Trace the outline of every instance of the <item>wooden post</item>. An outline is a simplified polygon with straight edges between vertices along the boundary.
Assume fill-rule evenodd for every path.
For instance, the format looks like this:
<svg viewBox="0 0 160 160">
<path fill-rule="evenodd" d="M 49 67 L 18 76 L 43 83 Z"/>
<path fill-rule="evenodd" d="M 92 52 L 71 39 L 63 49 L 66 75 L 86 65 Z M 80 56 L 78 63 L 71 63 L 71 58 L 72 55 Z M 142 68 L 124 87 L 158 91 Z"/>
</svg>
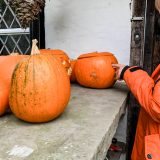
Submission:
<svg viewBox="0 0 160 160">
<path fill-rule="evenodd" d="M 154 38 L 155 34 L 154 36 L 155 26 L 155 9 L 154 0 L 147 0 L 145 11 L 145 17 L 144 34 L 144 53 L 143 68 L 150 74 L 152 73 L 153 69 L 153 60 L 152 62 L 153 58 L 154 44 Z"/>
<path fill-rule="evenodd" d="M 132 23 L 131 24 L 132 29 L 131 32 L 131 48 L 130 61 L 130 65 L 135 65 L 143 67 L 149 73 L 151 73 L 152 67 L 152 57 L 153 47 L 154 21 L 154 0 L 134 0 L 133 3 Z M 140 107 L 138 103 L 132 94 L 130 94 L 128 107 L 127 128 L 127 147 L 126 145 L 127 150 L 127 154 L 126 159 L 129 160 L 131 159 L 131 154 L 134 142 L 135 135 L 139 112 Z"/>
<path fill-rule="evenodd" d="M 145 5 L 145 0 L 135 0 L 131 3 L 133 3 L 132 7 L 133 7 L 132 11 L 133 11 L 132 15 L 131 30 L 131 46 L 130 61 L 130 65 L 134 65 L 141 66 L 143 65 L 143 57 L 144 39 L 144 23 Z M 130 94 L 129 99 L 127 120 L 127 133 L 126 146 L 127 152 L 126 159 L 129 160 L 131 159 L 131 154 L 133 146 L 136 129 L 138 116 L 139 112 L 139 107 L 138 103 L 132 94 Z"/>
<path fill-rule="evenodd" d="M 132 15 L 131 24 L 131 48 L 130 61 L 130 65 L 134 65 L 141 66 L 142 68 L 143 62 L 143 57 L 144 39 L 144 24 L 145 6 L 145 0 L 134 0 L 133 3 Z"/>
<path fill-rule="evenodd" d="M 155 38 L 154 36 L 155 43 L 154 47 L 153 60 L 153 71 L 157 66 L 158 65 L 160 64 L 160 15 L 156 10 L 155 23 Z"/>
</svg>

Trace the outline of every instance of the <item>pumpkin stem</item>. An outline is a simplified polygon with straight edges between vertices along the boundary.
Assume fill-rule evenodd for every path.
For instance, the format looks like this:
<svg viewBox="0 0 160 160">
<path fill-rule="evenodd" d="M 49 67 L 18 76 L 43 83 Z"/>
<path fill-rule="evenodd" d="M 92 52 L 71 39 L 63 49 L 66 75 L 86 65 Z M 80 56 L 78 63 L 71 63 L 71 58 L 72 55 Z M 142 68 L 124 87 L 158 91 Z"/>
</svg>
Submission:
<svg viewBox="0 0 160 160">
<path fill-rule="evenodd" d="M 37 39 L 33 39 L 32 41 L 32 45 L 31 54 L 32 55 L 40 54 L 40 52 L 37 45 L 38 42 Z"/>
</svg>

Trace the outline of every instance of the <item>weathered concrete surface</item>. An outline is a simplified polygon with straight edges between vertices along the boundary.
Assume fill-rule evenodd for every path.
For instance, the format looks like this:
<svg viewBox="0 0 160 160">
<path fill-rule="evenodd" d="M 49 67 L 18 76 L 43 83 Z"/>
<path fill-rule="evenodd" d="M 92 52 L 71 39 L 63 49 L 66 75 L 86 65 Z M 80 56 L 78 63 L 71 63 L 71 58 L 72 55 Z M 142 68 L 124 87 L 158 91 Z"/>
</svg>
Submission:
<svg viewBox="0 0 160 160">
<path fill-rule="evenodd" d="M 105 89 L 101 90 L 91 89 L 84 88 L 77 85 L 72 86 L 72 93 L 71 97 L 70 102 L 65 111 L 59 118 L 48 123 L 38 124 L 32 124 L 24 122 L 18 119 L 11 114 L 3 116 L 0 120 L 0 160 L 103 160 L 105 156 L 109 146 L 118 124 L 119 119 L 124 109 L 126 101 L 127 94 L 127 90 L 124 84 L 118 83 L 114 88 L 110 89 Z"/>
</svg>

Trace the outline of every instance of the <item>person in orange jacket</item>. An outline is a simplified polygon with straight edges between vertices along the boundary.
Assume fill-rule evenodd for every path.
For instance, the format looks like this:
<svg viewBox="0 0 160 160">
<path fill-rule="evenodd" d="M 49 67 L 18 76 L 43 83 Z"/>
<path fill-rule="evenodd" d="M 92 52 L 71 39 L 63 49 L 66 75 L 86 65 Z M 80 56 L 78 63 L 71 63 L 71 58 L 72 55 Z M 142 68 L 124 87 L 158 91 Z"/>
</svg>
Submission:
<svg viewBox="0 0 160 160">
<path fill-rule="evenodd" d="M 136 98 L 140 104 L 141 105 L 136 132 L 134 144 L 131 157 L 131 160 L 160 160 L 160 63 L 158 66 L 152 74 L 151 76 L 141 68 L 137 66 L 135 66 L 131 67 L 120 64 L 115 64 L 111 65 L 116 69 L 116 79 L 123 79 L 130 90 Z M 155 7 L 160 14 L 160 0 L 155 0 Z"/>
<path fill-rule="evenodd" d="M 135 139 L 131 157 L 131 160 L 160 160 L 160 63 L 158 66 L 152 74 L 150 77 L 142 68 L 135 66 L 131 67 L 122 65 L 123 64 L 112 64 L 113 68 L 117 69 L 116 70 L 116 78 L 119 79 L 123 79 L 130 90 L 136 98 L 140 104 L 141 105 L 140 112 L 138 119 L 138 123 L 137 126 Z"/>
</svg>

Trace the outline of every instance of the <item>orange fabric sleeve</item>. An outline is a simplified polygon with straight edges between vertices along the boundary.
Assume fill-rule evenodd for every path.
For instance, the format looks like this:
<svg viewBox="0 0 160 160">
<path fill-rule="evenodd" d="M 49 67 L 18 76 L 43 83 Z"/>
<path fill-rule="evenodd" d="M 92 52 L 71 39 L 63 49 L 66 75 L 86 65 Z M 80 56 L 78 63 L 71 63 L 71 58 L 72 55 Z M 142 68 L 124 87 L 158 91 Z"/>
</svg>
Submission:
<svg viewBox="0 0 160 160">
<path fill-rule="evenodd" d="M 155 86 L 155 84 L 154 80 L 148 75 L 148 73 L 142 70 L 138 67 L 137 68 L 139 69 L 134 69 L 137 67 L 130 67 L 132 68 L 127 68 L 127 69 L 124 73 L 123 78 L 129 88 L 140 104 L 153 119 L 154 120 L 159 123 L 160 123 L 160 82 L 159 80 Z"/>
</svg>

